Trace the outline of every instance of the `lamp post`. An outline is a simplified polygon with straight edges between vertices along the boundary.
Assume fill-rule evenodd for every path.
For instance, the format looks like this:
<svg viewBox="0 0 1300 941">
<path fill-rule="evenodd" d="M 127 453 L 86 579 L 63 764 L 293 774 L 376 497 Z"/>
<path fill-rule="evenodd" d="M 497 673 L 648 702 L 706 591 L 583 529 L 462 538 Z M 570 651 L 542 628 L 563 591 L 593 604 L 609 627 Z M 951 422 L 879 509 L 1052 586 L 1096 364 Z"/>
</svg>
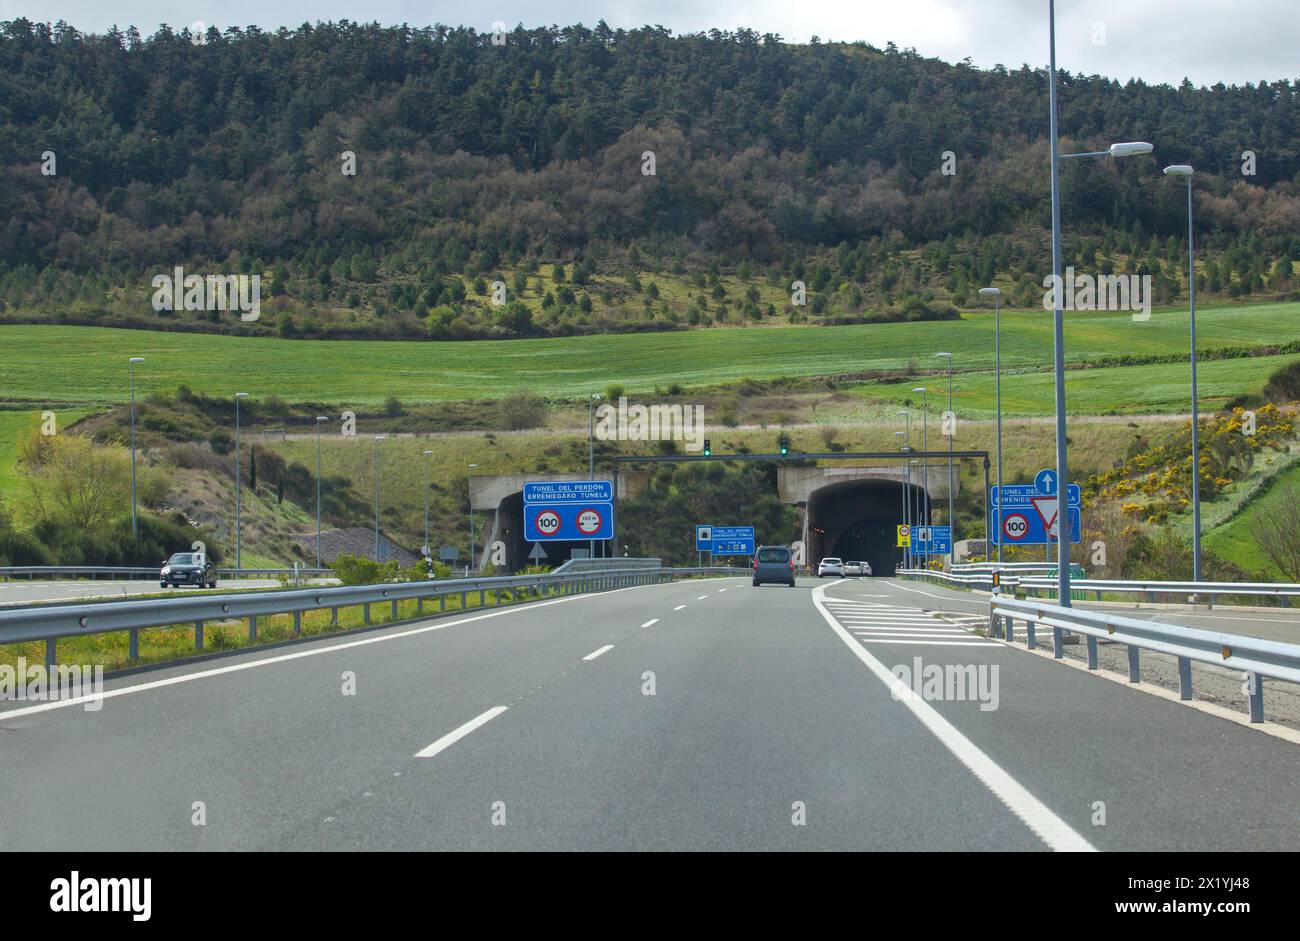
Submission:
<svg viewBox="0 0 1300 941">
<path fill-rule="evenodd" d="M 955 430 L 955 414 L 953 410 L 952 364 L 953 355 L 949 352 L 935 353 L 936 358 L 946 359 L 948 368 L 948 409 L 946 417 L 946 421 L 949 425 L 947 434 L 949 455 L 948 460 L 948 483 L 949 509 L 947 521 L 950 529 L 950 547 L 949 560 L 950 568 L 955 559 L 955 545 L 957 538 L 957 533 L 955 524 L 954 497 L 953 464 L 951 455 Z"/>
<path fill-rule="evenodd" d="M 249 393 L 237 392 L 234 397 L 235 401 L 236 455 L 236 569 L 242 568 L 242 501 L 241 497 L 242 489 L 242 459 L 240 439 L 240 400 L 249 397 Z"/>
<path fill-rule="evenodd" d="M 467 576 L 469 571 L 473 569 L 474 563 L 475 533 L 473 519 L 472 490 L 469 485 L 469 476 L 467 473 L 467 489 L 469 501 L 469 523 L 470 527 L 469 536 L 469 569 L 467 569 Z M 468 469 L 471 470 L 479 466 L 475 463 L 468 464 Z"/>
<path fill-rule="evenodd" d="M 922 457 L 922 488 L 923 498 L 918 494 L 918 499 L 924 499 L 924 506 L 921 510 L 918 525 L 930 525 L 930 497 L 928 491 L 928 457 Z M 922 394 L 923 428 L 923 454 L 928 453 L 928 408 L 926 404 L 927 387 L 915 387 L 912 392 Z"/>
<path fill-rule="evenodd" d="M 1201 526 L 1199 496 L 1199 450 L 1198 427 L 1197 360 L 1196 323 L 1195 316 L 1195 288 L 1192 187 L 1194 170 L 1190 165 L 1170 165 L 1163 170 L 1165 175 L 1185 178 L 1187 186 L 1189 297 L 1190 319 L 1191 405 L 1191 458 L 1193 521 L 1193 581 L 1200 581 L 1202 576 L 1201 557 Z"/>
<path fill-rule="evenodd" d="M 597 394 L 592 394 L 588 396 L 589 414 L 589 468 L 588 481 L 594 480 L 594 443 L 593 420 L 593 403 L 602 399 L 601 395 Z M 589 558 L 594 556 L 594 544 L 595 540 L 589 540 Z"/>
<path fill-rule="evenodd" d="M 374 459 L 374 506 L 375 518 L 374 541 L 374 559 L 378 563 L 380 548 L 380 512 L 381 488 L 380 451 L 379 444 L 387 439 L 387 435 L 376 435 L 374 439 L 373 455 Z"/>
<path fill-rule="evenodd" d="M 907 476 L 906 455 L 907 451 L 906 442 L 906 431 L 897 431 L 893 434 L 904 442 L 900 446 L 900 452 L 903 456 L 902 469 L 902 477 L 904 485 L 901 490 L 903 511 L 902 520 L 904 526 L 908 526 L 910 531 L 910 525 L 908 521 L 907 496 Z M 904 546 L 903 561 L 904 567 L 907 567 L 907 546 Z"/>
<path fill-rule="evenodd" d="M 131 357 L 129 361 L 130 381 L 130 413 L 131 435 L 131 470 L 132 492 L 132 527 L 133 539 L 138 540 L 137 490 L 136 481 L 136 434 L 134 386 L 134 378 L 135 364 L 145 362 L 144 357 Z"/>
<path fill-rule="evenodd" d="M 905 560 L 910 567 L 912 557 L 910 534 L 913 517 L 912 511 L 913 495 L 911 481 L 911 472 L 910 461 L 904 464 L 906 483 L 905 517 L 904 522 L 909 528 L 909 537 L 908 544 L 905 548 Z M 910 443 L 910 411 L 906 409 L 900 409 L 895 413 L 904 417 L 905 422 L 904 443 L 903 451 L 910 454 L 911 450 Z"/>
<path fill-rule="evenodd" d="M 1069 537 L 1067 511 L 1066 515 L 1066 531 L 1062 534 L 1060 506 L 1061 496 L 1068 496 L 1068 465 L 1066 440 L 1062 278 L 1059 173 L 1059 162 L 1063 159 L 1097 156 L 1119 157 L 1150 153 L 1153 148 L 1150 143 L 1142 142 L 1115 143 L 1106 151 L 1060 155 L 1057 118 L 1055 27 L 1055 0 L 1049 0 L 1049 119 L 1051 154 L 1051 197 L 1053 288 L 1053 332 L 1055 387 L 1058 518 L 1058 605 L 1070 606 L 1068 553 Z"/>
<path fill-rule="evenodd" d="M 999 535 L 997 549 L 997 562 L 1002 563 L 1002 536 L 1001 531 L 1002 513 L 1001 502 L 1002 474 L 1002 414 L 1000 388 L 1000 290 L 993 286 L 979 289 L 980 296 L 993 296 L 995 303 L 995 388 L 996 410 L 996 444 L 997 480 L 999 499 L 995 522 Z"/>
<path fill-rule="evenodd" d="M 921 525 L 921 513 L 920 502 L 921 496 L 918 491 L 916 508 L 912 513 L 912 519 L 911 526 L 914 527 Z M 911 560 L 911 565 L 916 568 L 918 564 L 918 555 L 912 542 L 909 534 L 909 553 Z M 921 463 L 918 460 L 909 458 L 908 463 L 908 468 L 909 482 L 913 467 Z"/>
<path fill-rule="evenodd" d="M 320 569 L 322 564 L 321 555 L 321 426 L 330 420 L 327 416 L 316 416 L 316 567 Z"/>
<path fill-rule="evenodd" d="M 431 559 L 431 548 L 429 542 L 429 459 L 435 453 L 431 450 L 423 450 L 423 456 L 425 458 L 424 475 L 424 547 L 427 557 Z"/>
</svg>

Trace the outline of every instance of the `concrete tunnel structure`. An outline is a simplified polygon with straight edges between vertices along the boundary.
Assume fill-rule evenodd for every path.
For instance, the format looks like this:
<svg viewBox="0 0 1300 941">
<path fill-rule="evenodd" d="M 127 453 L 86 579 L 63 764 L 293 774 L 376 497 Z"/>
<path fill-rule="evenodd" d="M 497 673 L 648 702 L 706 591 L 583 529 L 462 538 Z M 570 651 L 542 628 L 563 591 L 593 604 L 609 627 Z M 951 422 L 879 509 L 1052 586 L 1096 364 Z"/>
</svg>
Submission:
<svg viewBox="0 0 1300 941">
<path fill-rule="evenodd" d="M 782 467 L 778 469 L 778 490 L 781 502 L 799 507 L 798 523 L 810 566 L 829 556 L 869 563 L 875 575 L 891 574 L 903 558 L 904 550 L 896 546 L 896 527 L 904 518 L 904 501 L 910 499 L 913 523 L 928 521 L 934 504 L 942 504 L 945 514 L 949 490 L 947 464 L 931 464 L 926 473 L 919 466 L 911 469 L 910 483 L 903 467 Z M 954 486 L 959 488 L 958 475 L 954 471 Z"/>
<path fill-rule="evenodd" d="M 778 472 L 778 496 L 783 503 L 796 507 L 796 527 L 782 541 L 803 540 L 809 564 L 814 565 L 825 555 L 869 562 L 875 574 L 892 574 L 904 551 L 896 546 L 895 528 L 903 517 L 904 500 L 910 498 L 914 523 L 927 521 L 927 510 L 939 503 L 946 515 L 948 473 L 945 461 L 929 465 L 927 474 L 919 466 L 911 469 L 910 485 L 903 467 L 883 465 L 867 467 L 779 467 Z M 469 490 L 475 517 L 475 556 L 481 568 L 491 557 L 490 546 L 499 541 L 504 547 L 504 568 L 511 572 L 529 565 L 530 544 L 524 539 L 522 488 L 526 481 L 586 481 L 586 474 L 508 474 L 470 476 Z M 620 501 L 636 495 L 649 481 L 649 472 L 622 470 L 617 476 L 616 497 Z M 540 543 L 546 554 L 546 564 L 556 566 L 570 559 L 573 549 L 587 550 L 586 541 Z M 611 554 L 622 555 L 621 545 L 607 547 Z M 959 475 L 954 472 L 954 485 L 959 488 Z"/>
</svg>

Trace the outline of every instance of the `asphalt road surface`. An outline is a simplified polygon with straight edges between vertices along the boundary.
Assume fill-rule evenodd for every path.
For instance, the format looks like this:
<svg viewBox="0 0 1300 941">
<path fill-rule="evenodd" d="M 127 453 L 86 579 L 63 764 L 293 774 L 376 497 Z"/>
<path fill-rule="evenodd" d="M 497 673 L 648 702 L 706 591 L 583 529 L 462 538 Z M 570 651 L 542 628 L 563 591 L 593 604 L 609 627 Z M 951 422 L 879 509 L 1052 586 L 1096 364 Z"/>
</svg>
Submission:
<svg viewBox="0 0 1300 941">
<path fill-rule="evenodd" d="M 20 579 L 0 583 L 0 607 L 14 605 L 75 600 L 97 600 L 143 594 L 176 593 L 195 593 L 205 590 L 191 587 L 162 588 L 156 579 L 142 580 L 35 580 Z M 280 583 L 274 578 L 248 579 L 219 579 L 218 590 L 229 590 L 279 587 Z"/>
<path fill-rule="evenodd" d="M 752 588 L 746 579 L 715 579 L 624 589 L 447 617 L 110 679 L 98 712 L 77 703 L 5 704 L 0 709 L 0 849 L 855 850 L 1282 850 L 1300 845 L 1300 746 L 971 633 L 960 615 L 939 619 L 913 587 L 872 579 Z M 969 686 L 891 688 L 894 667 L 972 677 Z"/>
</svg>

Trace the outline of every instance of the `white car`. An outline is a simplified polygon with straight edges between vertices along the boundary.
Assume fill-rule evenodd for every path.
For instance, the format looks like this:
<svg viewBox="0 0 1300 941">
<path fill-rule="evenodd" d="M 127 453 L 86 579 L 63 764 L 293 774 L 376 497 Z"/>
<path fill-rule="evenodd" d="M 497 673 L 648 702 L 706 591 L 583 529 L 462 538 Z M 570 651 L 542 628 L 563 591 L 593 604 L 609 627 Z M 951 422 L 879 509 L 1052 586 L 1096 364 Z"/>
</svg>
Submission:
<svg viewBox="0 0 1300 941">
<path fill-rule="evenodd" d="M 825 557 L 820 561 L 817 574 L 819 578 L 829 575 L 840 577 L 845 576 L 844 564 L 841 558 L 835 557 Z"/>
</svg>

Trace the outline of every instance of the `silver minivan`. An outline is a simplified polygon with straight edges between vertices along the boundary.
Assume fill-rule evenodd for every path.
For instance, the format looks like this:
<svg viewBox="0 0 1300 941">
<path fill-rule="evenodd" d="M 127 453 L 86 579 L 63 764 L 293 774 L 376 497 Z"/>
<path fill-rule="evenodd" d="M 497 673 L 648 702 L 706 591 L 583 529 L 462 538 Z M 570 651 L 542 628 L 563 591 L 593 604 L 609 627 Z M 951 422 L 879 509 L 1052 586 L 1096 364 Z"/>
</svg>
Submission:
<svg viewBox="0 0 1300 941">
<path fill-rule="evenodd" d="M 793 554 L 790 548 L 785 546 L 760 546 L 755 553 L 753 565 L 753 586 L 758 587 L 766 582 L 782 584 L 796 588 Z"/>
</svg>

